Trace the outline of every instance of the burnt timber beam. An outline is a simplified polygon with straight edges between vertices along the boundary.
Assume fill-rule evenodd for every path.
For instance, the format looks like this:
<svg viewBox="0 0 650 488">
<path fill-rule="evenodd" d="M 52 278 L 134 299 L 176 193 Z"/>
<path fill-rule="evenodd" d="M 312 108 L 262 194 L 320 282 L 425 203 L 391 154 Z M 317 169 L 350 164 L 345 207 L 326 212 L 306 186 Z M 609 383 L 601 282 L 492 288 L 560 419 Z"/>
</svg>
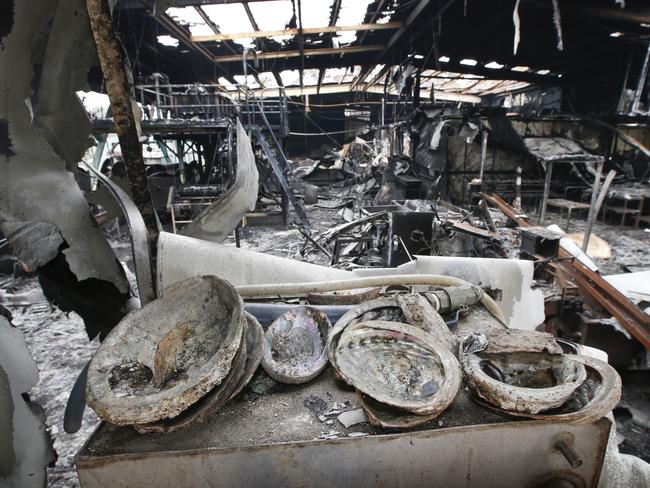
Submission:
<svg viewBox="0 0 650 488">
<path fill-rule="evenodd" d="M 374 63 L 361 70 L 357 77 L 352 81 L 353 87 L 356 87 L 360 81 L 365 79 L 372 70 L 376 64 L 380 64 L 381 60 L 386 56 L 397 42 L 411 26 L 420 14 L 428 7 L 432 0 L 420 0 L 417 6 L 412 10 L 403 26 L 395 32 L 387 44 L 384 51 L 379 55 L 377 57 Z M 390 69 L 387 63 L 374 79 L 375 80 L 379 79 L 389 69 Z"/>
<path fill-rule="evenodd" d="M 324 33 L 333 33 L 347 31 L 360 31 L 391 30 L 400 29 L 404 24 L 401 22 L 392 22 L 388 23 L 375 23 L 341 26 L 331 25 L 319 27 L 307 28 L 290 28 L 282 30 L 270 31 L 261 31 L 254 25 L 255 31 L 226 34 L 221 33 L 212 35 L 194 36 L 189 37 L 192 42 L 204 42 L 233 40 L 245 38 L 265 38 L 279 36 L 295 36 L 300 35 L 302 29 L 303 35 L 308 35 Z M 248 3 L 243 3 L 246 7 Z"/>
<path fill-rule="evenodd" d="M 529 217 L 517 211 L 517 210 L 496 194 L 483 194 L 482 196 L 485 201 L 496 207 L 507 217 L 514 222 L 520 227 L 532 227 L 533 225 L 528 221 Z"/>
<path fill-rule="evenodd" d="M 131 96 L 131 91 L 125 67 L 123 52 L 113 29 L 112 20 L 108 0 L 86 0 L 86 7 L 95 44 L 112 110 L 113 117 L 123 157 L 127 177 L 133 200 L 141 214 L 147 229 L 151 253 L 155 256 L 158 228 L 157 220 L 145 172 L 145 165 L 140 144 L 137 124 L 133 109 L 135 102 Z"/>
<path fill-rule="evenodd" d="M 611 6 L 590 5 L 583 3 L 574 2 L 565 2 L 562 6 L 562 13 L 570 16 L 598 18 L 605 20 L 619 20 L 635 24 L 644 23 L 650 23 L 650 7 L 644 6 L 642 2 L 626 5 L 625 9 L 616 6 L 612 0 Z M 215 5 L 224 4 L 232 4 L 243 3 L 244 1 L 253 2 L 274 1 L 272 0 L 172 0 L 171 5 L 178 7 L 213 4 Z M 547 9 L 550 9 L 549 2 L 529 1 L 525 3 Z M 512 2 L 508 2 L 509 8 L 511 9 Z"/>
<path fill-rule="evenodd" d="M 302 5 L 301 0 L 297 0 L 298 17 L 299 35 L 300 66 L 299 75 L 299 80 L 301 88 L 303 87 L 304 63 L 304 35 L 302 21 Z"/>
<path fill-rule="evenodd" d="M 340 14 L 341 4 L 342 0 L 334 0 L 334 1 L 331 7 L 329 26 L 334 26 L 338 20 Z M 321 67 L 319 70 L 316 93 L 320 95 L 320 92 L 325 73 L 325 67 Z M 302 82 L 301 85 L 302 88 Z"/>
<path fill-rule="evenodd" d="M 624 8 L 617 6 L 613 0 L 609 5 L 597 5 L 597 2 L 580 2 L 575 1 L 562 3 L 561 8 L 563 16 L 581 18 L 579 19 L 589 18 L 610 21 L 619 21 L 633 24 L 650 23 L 650 8 L 646 2 L 627 2 Z M 552 6 L 549 2 L 533 0 L 526 0 L 525 4 L 532 7 L 547 10 L 551 10 Z"/>
<path fill-rule="evenodd" d="M 225 78 L 233 84 L 237 83 L 227 71 L 213 59 L 213 55 L 208 49 L 201 45 L 193 42 L 187 32 L 165 13 L 160 14 L 155 16 L 156 21 L 163 27 L 173 36 L 175 37 L 188 48 L 200 54 L 210 62 L 216 65 L 216 66 L 222 73 Z"/>
<path fill-rule="evenodd" d="M 319 74 L 318 78 L 316 94 L 320 94 L 321 87 L 323 80 L 325 72 L 325 68 L 322 68 L 322 66 L 319 70 Z"/>
<path fill-rule="evenodd" d="M 336 23 L 339 17 L 342 0 L 334 0 L 334 1 L 331 8 L 329 26 L 334 26 Z"/>
<path fill-rule="evenodd" d="M 201 6 L 194 6 L 194 8 L 201 17 L 204 22 L 211 28 L 214 34 L 220 34 L 220 31 L 218 27 L 207 14 Z M 227 48 L 234 54 L 236 54 L 236 52 L 232 46 L 228 43 L 224 43 Z"/>
<path fill-rule="evenodd" d="M 322 85 L 319 93 L 317 85 L 313 85 L 302 87 L 297 86 L 293 87 L 285 88 L 285 93 L 287 97 L 295 97 L 307 95 L 343 93 L 357 92 L 362 93 L 362 92 L 380 94 L 384 94 L 383 88 L 376 86 L 367 87 L 364 85 L 359 85 L 352 90 L 351 83 L 330 83 Z M 460 101 L 477 104 L 481 102 L 481 97 L 474 95 L 469 95 L 457 93 L 443 92 L 438 92 L 436 96 L 438 100 Z M 255 97 L 264 98 L 270 96 L 266 94 L 261 90 L 254 90 Z M 421 90 L 420 96 L 424 98 L 428 96 L 427 90 Z M 394 96 L 393 92 L 388 94 Z"/>
<path fill-rule="evenodd" d="M 204 9 L 200 6 L 196 5 L 198 6 L 194 6 L 194 8 L 200 16 L 205 23 L 210 27 L 214 34 L 220 34 L 218 27 L 207 14 Z"/>
<path fill-rule="evenodd" d="M 375 10 L 370 18 L 368 23 L 372 24 L 375 23 L 381 12 L 383 10 L 387 0 L 380 0 L 378 5 L 377 6 L 376 10 Z M 360 38 L 358 42 L 359 44 L 363 44 L 363 43 L 367 36 L 369 31 L 364 31 Z"/>
<path fill-rule="evenodd" d="M 247 1 L 243 1 L 242 4 L 246 12 L 247 16 L 248 17 L 252 27 L 253 27 L 254 31 L 260 31 L 259 27 L 250 8 L 251 7 L 247 4 L 250 2 Z"/>
<path fill-rule="evenodd" d="M 384 49 L 377 58 L 376 62 L 362 70 L 357 78 L 352 82 L 356 86 L 362 80 L 366 78 L 376 64 L 380 64 L 382 60 L 387 59 L 402 38 L 411 28 L 420 15 L 429 7 L 431 0 L 420 0 L 417 6 L 412 10 L 403 26 L 397 30 L 389 40 Z M 457 1 L 455 0 L 447 0 L 447 2 L 439 8 L 438 12 L 432 17 L 432 21 L 439 17 L 452 5 Z M 386 62 L 384 68 L 367 84 L 372 85 L 382 78 L 391 67 Z"/>
<path fill-rule="evenodd" d="M 330 48 L 310 49 L 304 50 L 304 56 L 307 57 L 311 56 L 330 55 L 347 54 L 364 52 L 379 51 L 383 50 L 385 46 L 379 45 L 370 45 L 366 46 L 352 46 L 336 48 Z M 263 52 L 258 54 L 258 59 L 262 60 L 269 59 L 278 59 L 296 57 L 302 56 L 300 50 L 289 50 L 285 51 Z M 220 63 L 238 62 L 242 60 L 240 55 L 225 55 L 212 57 L 214 61 Z"/>
<path fill-rule="evenodd" d="M 417 6 L 412 10 L 403 26 L 397 30 L 389 40 L 386 46 L 385 52 L 382 56 L 388 55 L 393 48 L 394 48 L 404 35 L 408 31 L 419 16 L 424 12 L 431 2 L 431 0 L 420 0 Z M 452 4 L 457 0 L 448 0 L 446 4 L 442 7 L 438 13 L 434 18 L 438 17 L 441 14 Z"/>
<path fill-rule="evenodd" d="M 194 8 L 199 14 L 203 20 L 212 30 L 215 35 L 217 35 L 221 33 L 218 27 L 206 13 L 201 6 L 194 6 Z M 236 52 L 230 44 L 226 42 L 225 45 L 234 55 Z M 259 85 L 263 88 L 263 85 L 257 74 L 253 74 L 253 75 Z"/>
<path fill-rule="evenodd" d="M 243 2 L 242 4 L 246 12 L 248 18 L 254 30 L 258 32 L 259 28 L 258 25 L 251 10 L 247 2 Z M 256 71 L 254 71 L 253 76 L 257 82 L 260 87 L 265 88 L 259 77 Z M 258 48 L 261 47 L 265 51 L 266 47 L 264 42 L 261 38 L 259 42 Z"/>
<path fill-rule="evenodd" d="M 573 260 L 568 264 L 561 263 L 566 272 L 585 295 L 596 302 L 618 320 L 619 323 L 647 349 L 650 349 L 650 317 L 624 295 L 610 284 L 599 274 L 589 269 L 577 260 Z M 561 250 L 560 257 L 568 257 L 568 253 Z"/>
<path fill-rule="evenodd" d="M 252 2 L 275 1 L 277 0 L 172 0 L 170 7 L 171 6 L 182 7 L 186 6 L 205 5 L 213 5 L 236 4 L 240 4 L 246 1 Z"/>
</svg>

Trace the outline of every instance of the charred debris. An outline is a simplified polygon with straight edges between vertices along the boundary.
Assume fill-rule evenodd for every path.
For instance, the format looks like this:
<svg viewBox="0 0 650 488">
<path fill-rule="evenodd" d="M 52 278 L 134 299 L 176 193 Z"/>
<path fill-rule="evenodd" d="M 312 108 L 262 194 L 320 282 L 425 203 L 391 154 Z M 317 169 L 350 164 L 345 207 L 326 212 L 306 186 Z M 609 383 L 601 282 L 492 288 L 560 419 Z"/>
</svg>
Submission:
<svg viewBox="0 0 650 488">
<path fill-rule="evenodd" d="M 436 482 L 449 486 L 647 486 L 650 482 L 647 372 L 650 343 L 650 8 L 637 1 L 225 0 L 89 0 L 7 2 L 0 9 L 0 236 L 0 485 L 44 487 L 49 469 L 51 485 L 114 486 L 419 486 Z M 48 361 L 71 347 L 62 331 L 51 344 L 42 344 L 43 327 L 78 327 L 82 321 L 93 350 L 55 392 Z M 88 423 L 88 407 L 101 422 L 83 445 L 69 437 Z M 41 383 L 29 349 L 45 355 L 37 360 L 49 381 Z M 63 455 L 56 461 L 51 435 Z"/>
</svg>

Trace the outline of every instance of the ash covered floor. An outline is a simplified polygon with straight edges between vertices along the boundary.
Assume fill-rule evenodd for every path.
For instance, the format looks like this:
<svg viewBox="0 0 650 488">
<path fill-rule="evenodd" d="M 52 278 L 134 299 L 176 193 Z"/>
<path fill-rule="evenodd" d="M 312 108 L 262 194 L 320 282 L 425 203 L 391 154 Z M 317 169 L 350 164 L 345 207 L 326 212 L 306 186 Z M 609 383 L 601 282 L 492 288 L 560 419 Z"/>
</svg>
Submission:
<svg viewBox="0 0 650 488">
<path fill-rule="evenodd" d="M 43 296 L 37 278 L 4 278 L 0 283 L 0 301 L 13 313 L 13 324 L 22 330 L 40 371 L 39 382 L 32 392 L 32 398 L 44 406 L 58 458 L 54 466 L 48 468 L 49 486 L 57 488 L 79 486 L 73 462 L 73 457 L 98 424 L 98 418 L 87 408 L 81 430 L 72 436 L 63 431 L 63 415 L 67 398 L 77 376 L 96 348 L 97 342 L 89 342 L 81 319 L 74 313 L 67 315 L 50 306 Z M 622 452 L 634 454 L 650 462 L 650 390 L 648 386 L 650 375 L 647 371 L 623 372 L 624 390 L 622 402 L 615 411 L 617 422 L 619 447 Z M 259 222 L 255 225 L 241 229 L 241 247 L 285 257 L 327 265 L 329 258 L 305 239 L 297 229 L 281 227 L 272 222 Z M 597 223 L 593 232 L 609 243 L 612 249 L 612 259 L 596 260 L 603 274 L 623 273 L 626 266 L 650 268 L 650 233 L 640 229 L 624 228 Z M 333 193 L 328 201 L 322 197 L 318 205 L 309 206 L 308 210 L 316 235 L 346 221 L 338 214 L 340 199 Z M 118 242 L 112 243 L 125 267 L 129 260 L 127 239 L 124 235 Z M 576 219 L 572 223 L 571 232 L 578 232 L 584 229 L 584 221 Z M 557 222 L 552 213 L 543 224 L 548 225 Z M 230 238 L 228 242 L 234 245 L 234 239 Z"/>
</svg>

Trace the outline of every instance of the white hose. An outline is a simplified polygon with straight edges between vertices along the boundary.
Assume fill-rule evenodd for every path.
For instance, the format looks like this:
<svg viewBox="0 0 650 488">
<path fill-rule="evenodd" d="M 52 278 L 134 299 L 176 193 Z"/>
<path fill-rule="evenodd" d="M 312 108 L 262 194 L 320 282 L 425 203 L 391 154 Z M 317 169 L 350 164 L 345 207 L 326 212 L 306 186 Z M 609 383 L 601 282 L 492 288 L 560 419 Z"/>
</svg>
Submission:
<svg viewBox="0 0 650 488">
<path fill-rule="evenodd" d="M 467 286 L 476 286 L 464 280 L 455 277 L 439 275 L 409 274 L 407 275 L 387 275 L 317 282 L 295 283 L 264 284 L 260 285 L 241 285 L 236 287 L 239 294 L 244 298 L 274 297 L 278 296 L 289 297 L 304 296 L 310 293 L 330 292 L 378 286 L 401 285 Z M 481 302 L 489 312 L 505 325 L 507 321 L 501 309 L 493 299 L 486 294 L 482 292 Z"/>
</svg>

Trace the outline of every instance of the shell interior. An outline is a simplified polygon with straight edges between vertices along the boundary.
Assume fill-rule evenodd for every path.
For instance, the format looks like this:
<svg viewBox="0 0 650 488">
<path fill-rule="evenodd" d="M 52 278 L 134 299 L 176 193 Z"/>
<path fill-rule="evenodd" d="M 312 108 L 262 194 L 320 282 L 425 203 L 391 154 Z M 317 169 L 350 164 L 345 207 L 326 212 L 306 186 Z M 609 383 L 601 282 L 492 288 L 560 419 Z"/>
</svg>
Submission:
<svg viewBox="0 0 650 488">
<path fill-rule="evenodd" d="M 567 355 L 532 352 L 482 353 L 469 354 L 462 357 L 463 367 L 468 383 L 479 396 L 497 407 L 510 411 L 525 412 L 533 414 L 557 408 L 566 402 L 587 377 L 585 365 Z"/>
<path fill-rule="evenodd" d="M 269 376 L 278 381 L 286 383 L 301 383 L 311 380 L 321 372 L 327 366 L 327 358 L 325 347 L 327 338 L 331 325 L 326 315 L 312 307 L 297 307 L 280 316 L 270 325 L 265 334 L 264 341 L 264 354 L 262 360 L 262 366 Z"/>
<path fill-rule="evenodd" d="M 519 353 L 479 353 L 481 369 L 487 374 L 497 380 L 517 387 L 537 389 L 549 388 L 568 383 L 584 380 L 585 370 L 582 364 L 569 360 L 564 355 L 550 355 L 542 353 L 517 352 Z"/>
<path fill-rule="evenodd" d="M 416 327 L 395 322 L 372 321 L 350 325 L 343 331 L 338 342 L 335 353 L 336 366 L 343 377 L 360 391 L 385 404 L 421 414 L 427 414 L 439 411 L 442 405 L 446 406 L 454 398 L 460 383 L 460 368 L 452 354 L 429 334 Z"/>
<path fill-rule="evenodd" d="M 412 336 L 395 331 L 379 331 L 361 328 L 344 335 L 337 353 L 338 364 L 344 374 L 352 380 L 354 384 L 369 384 L 375 392 L 381 391 L 385 395 L 404 399 L 410 402 L 426 401 L 437 392 L 444 377 L 444 372 L 438 356 L 425 345 Z"/>
<path fill-rule="evenodd" d="M 147 423 L 176 416 L 221 383 L 230 371 L 241 342 L 244 320 L 243 302 L 232 285 L 214 276 L 201 276 L 180 282 L 165 290 L 161 297 L 125 317 L 107 337 L 98 349 L 89 366 L 86 394 L 88 405 L 103 419 L 118 425 Z"/>
<path fill-rule="evenodd" d="M 217 413 L 230 400 L 239 394 L 248 383 L 259 366 L 262 357 L 263 329 L 257 320 L 251 314 L 246 313 L 245 333 L 242 338 L 241 347 L 234 361 L 230 372 L 223 382 L 177 417 L 153 423 L 134 426 L 137 431 L 141 433 L 161 432 L 166 433 L 183 428 L 195 422 L 204 420 L 210 415 Z"/>
</svg>

